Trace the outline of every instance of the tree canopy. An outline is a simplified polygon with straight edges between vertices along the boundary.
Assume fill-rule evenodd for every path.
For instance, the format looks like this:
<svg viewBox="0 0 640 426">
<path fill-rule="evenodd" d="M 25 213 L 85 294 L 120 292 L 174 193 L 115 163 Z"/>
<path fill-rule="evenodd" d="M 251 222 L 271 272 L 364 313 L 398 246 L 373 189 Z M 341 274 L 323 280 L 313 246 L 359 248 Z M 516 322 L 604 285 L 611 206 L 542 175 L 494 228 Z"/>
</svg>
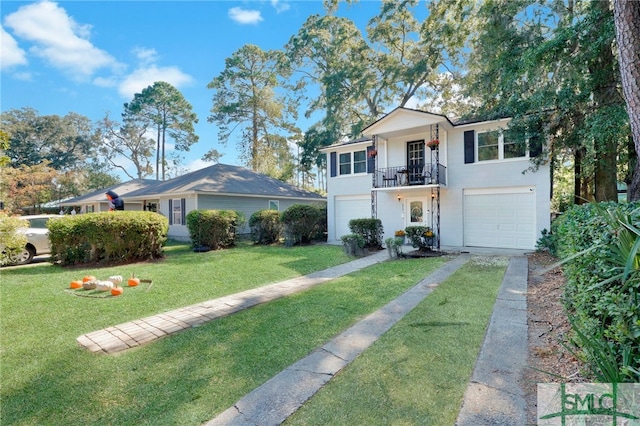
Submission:
<svg viewBox="0 0 640 426">
<path fill-rule="evenodd" d="M 177 151 L 189 151 L 191 145 L 197 142 L 199 138 L 194 129 L 194 124 L 198 122 L 197 116 L 193 111 L 193 107 L 184 97 L 180 91 L 167 82 L 159 81 L 144 89 L 140 93 L 136 93 L 132 101 L 124 105 L 123 119 L 130 128 L 142 128 L 153 129 L 156 133 L 156 179 L 165 180 L 166 162 L 166 140 L 167 134 L 174 142 Z"/>
</svg>

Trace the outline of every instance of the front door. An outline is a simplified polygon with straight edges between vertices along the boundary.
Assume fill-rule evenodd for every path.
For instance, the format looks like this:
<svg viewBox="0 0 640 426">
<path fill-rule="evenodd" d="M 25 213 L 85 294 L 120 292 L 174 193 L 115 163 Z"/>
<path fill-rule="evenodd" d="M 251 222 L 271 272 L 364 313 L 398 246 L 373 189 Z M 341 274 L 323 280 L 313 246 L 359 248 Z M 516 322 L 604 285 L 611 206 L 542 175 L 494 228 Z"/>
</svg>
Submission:
<svg viewBox="0 0 640 426">
<path fill-rule="evenodd" d="M 431 213 L 428 207 L 426 198 L 419 198 L 411 197 L 405 199 L 405 226 L 430 226 L 431 220 Z"/>
</svg>

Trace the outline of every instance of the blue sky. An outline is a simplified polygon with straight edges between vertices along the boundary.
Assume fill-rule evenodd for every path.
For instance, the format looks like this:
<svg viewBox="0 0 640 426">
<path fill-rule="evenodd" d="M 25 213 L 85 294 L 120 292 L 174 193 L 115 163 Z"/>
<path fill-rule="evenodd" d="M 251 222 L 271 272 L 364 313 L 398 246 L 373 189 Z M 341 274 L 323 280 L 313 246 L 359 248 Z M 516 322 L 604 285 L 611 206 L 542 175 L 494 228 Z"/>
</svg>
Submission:
<svg viewBox="0 0 640 426">
<path fill-rule="evenodd" d="M 239 164 L 235 147 L 231 142 L 226 148 L 218 144 L 217 128 L 207 121 L 213 92 L 205 86 L 224 69 L 224 61 L 245 44 L 256 44 L 264 50 L 281 49 L 311 15 L 325 13 L 321 0 L 303 1 L 269 0 L 246 1 L 60 1 L 20 2 L 3 0 L 1 5 L 0 58 L 0 111 L 29 107 L 36 109 L 41 115 L 79 113 L 96 122 L 108 112 L 113 119 L 119 119 L 123 104 L 131 100 L 134 94 L 157 81 L 166 81 L 178 88 L 192 105 L 199 118 L 196 131 L 201 139 L 184 155 L 187 168 L 194 170 L 209 165 L 198 160 L 204 153 L 213 148 L 223 152 L 222 163 Z M 380 2 L 362 0 L 351 6 L 342 5 L 340 14 L 351 19 L 362 28 L 379 10 Z M 298 124 L 304 131 L 310 123 L 301 120 Z"/>
</svg>

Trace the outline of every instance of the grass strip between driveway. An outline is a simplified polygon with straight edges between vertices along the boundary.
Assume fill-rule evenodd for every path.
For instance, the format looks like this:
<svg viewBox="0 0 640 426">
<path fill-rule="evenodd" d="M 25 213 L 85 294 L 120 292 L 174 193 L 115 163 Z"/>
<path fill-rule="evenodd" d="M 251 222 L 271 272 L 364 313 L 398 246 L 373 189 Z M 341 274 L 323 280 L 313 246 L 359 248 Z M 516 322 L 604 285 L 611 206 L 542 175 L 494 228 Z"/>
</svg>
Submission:
<svg viewBox="0 0 640 426">
<path fill-rule="evenodd" d="M 292 425 L 451 425 L 455 423 L 485 332 L 507 264 L 507 259 L 496 258 L 494 264 L 475 258 L 465 265 L 439 286 L 419 305 L 324 387 L 285 423 Z"/>
<path fill-rule="evenodd" d="M 2 408 L 0 422 L 4 425 L 67 425 L 74 424 L 199 425 L 223 411 L 244 395 L 363 317 L 379 308 L 415 284 L 443 263 L 442 258 L 406 260 L 382 263 L 286 298 L 262 305 L 113 356 L 92 354 L 78 347 L 74 339 L 82 333 L 212 297 L 218 293 L 242 287 L 242 275 L 254 287 L 257 280 L 272 281 L 274 267 L 286 275 L 308 273 L 310 263 L 320 270 L 329 255 L 341 259 L 342 247 L 318 246 L 300 250 L 242 247 L 226 252 L 195 254 L 181 248 L 172 248 L 164 262 L 132 265 L 141 278 L 154 278 L 154 288 L 147 293 L 144 289 L 125 289 L 125 295 L 111 299 L 78 298 L 63 292 L 71 278 L 94 271 L 55 268 L 46 265 L 3 272 L 1 291 L 2 315 L 0 365 Z M 107 267 L 98 271 L 102 277 L 133 267 Z"/>
</svg>

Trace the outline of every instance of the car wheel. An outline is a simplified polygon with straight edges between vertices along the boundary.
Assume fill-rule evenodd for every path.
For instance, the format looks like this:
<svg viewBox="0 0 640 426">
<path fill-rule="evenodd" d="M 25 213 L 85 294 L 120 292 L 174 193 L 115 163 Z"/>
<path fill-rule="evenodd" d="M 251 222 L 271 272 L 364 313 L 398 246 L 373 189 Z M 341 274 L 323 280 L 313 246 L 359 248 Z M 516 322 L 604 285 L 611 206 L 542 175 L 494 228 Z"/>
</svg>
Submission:
<svg viewBox="0 0 640 426">
<path fill-rule="evenodd" d="M 35 255 L 34 250 L 28 247 L 24 247 L 22 251 L 10 257 L 12 263 L 18 265 L 22 265 L 30 263 Z"/>
</svg>

